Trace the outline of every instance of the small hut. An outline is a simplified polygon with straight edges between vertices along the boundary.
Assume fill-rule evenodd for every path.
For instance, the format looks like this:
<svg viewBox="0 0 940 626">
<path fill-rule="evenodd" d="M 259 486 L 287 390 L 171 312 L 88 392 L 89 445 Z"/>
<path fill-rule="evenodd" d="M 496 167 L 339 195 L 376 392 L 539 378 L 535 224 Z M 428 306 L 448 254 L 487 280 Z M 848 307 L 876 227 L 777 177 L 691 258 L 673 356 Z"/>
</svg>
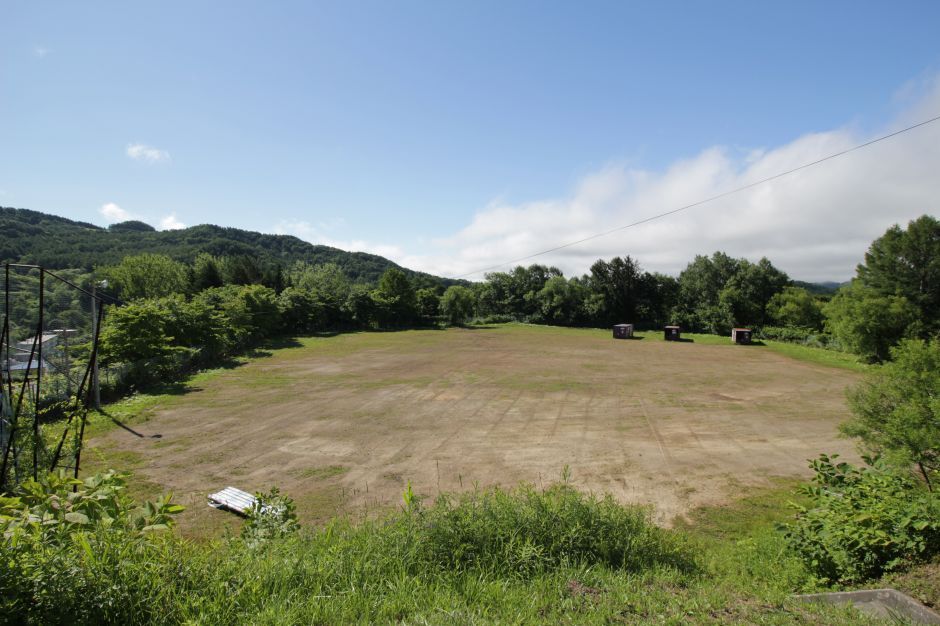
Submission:
<svg viewBox="0 0 940 626">
<path fill-rule="evenodd" d="M 664 327 L 664 339 L 667 341 L 679 341 L 681 338 L 681 330 L 680 326 L 674 325 L 670 325 Z"/>
<path fill-rule="evenodd" d="M 732 328 L 731 338 L 733 343 L 744 345 L 750 344 L 752 339 L 752 330 L 745 328 Z"/>
<path fill-rule="evenodd" d="M 613 326 L 613 338 L 618 339 L 625 339 L 633 337 L 634 328 L 633 324 L 618 324 Z"/>
</svg>

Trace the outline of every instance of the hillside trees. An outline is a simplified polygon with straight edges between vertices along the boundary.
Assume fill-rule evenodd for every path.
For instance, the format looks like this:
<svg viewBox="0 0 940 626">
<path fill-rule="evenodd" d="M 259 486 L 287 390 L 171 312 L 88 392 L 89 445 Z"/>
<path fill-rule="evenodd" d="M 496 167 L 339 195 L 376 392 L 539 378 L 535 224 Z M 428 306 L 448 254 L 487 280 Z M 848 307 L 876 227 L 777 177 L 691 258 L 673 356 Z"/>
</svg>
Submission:
<svg viewBox="0 0 940 626">
<path fill-rule="evenodd" d="M 397 267 L 389 259 L 363 252 L 349 252 L 322 245 L 314 245 L 293 236 L 268 234 L 210 225 L 200 225 L 178 230 L 158 231 L 142 223 L 114 225 L 106 229 L 94 225 L 29 210 L 0 207 L 0 261 L 43 265 L 51 269 L 80 268 L 88 272 L 95 266 L 117 265 L 124 257 L 146 253 L 166 255 L 176 261 L 189 264 L 200 254 L 205 253 L 217 258 L 243 256 L 254 257 L 262 270 L 261 277 L 255 275 L 251 282 L 260 282 L 278 291 L 275 269 L 279 263 L 285 269 L 298 260 L 315 265 L 334 263 L 354 282 L 374 283 L 388 267 Z M 421 287 L 445 287 L 462 282 L 406 270 L 410 278 L 420 282 Z M 243 275 L 235 278 L 240 284 L 247 284 Z M 269 278 L 264 275 L 266 268 L 270 273 Z"/>
</svg>

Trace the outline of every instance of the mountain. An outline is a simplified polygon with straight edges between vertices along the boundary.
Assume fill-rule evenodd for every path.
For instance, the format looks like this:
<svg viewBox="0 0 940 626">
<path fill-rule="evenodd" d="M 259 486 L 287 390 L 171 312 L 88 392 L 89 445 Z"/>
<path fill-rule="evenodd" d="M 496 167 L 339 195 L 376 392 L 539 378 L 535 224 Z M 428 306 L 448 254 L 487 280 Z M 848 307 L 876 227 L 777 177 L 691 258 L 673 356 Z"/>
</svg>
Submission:
<svg viewBox="0 0 940 626">
<path fill-rule="evenodd" d="M 293 236 L 268 234 L 211 225 L 201 225 L 178 230 L 158 231 L 143 222 L 131 221 L 112 225 L 107 228 L 30 210 L 0 207 L 0 261 L 40 265 L 53 269 L 79 268 L 89 270 L 95 267 L 116 264 L 125 256 L 148 252 L 162 254 L 190 264 L 198 253 L 204 252 L 218 256 L 251 255 L 268 262 L 287 266 L 298 260 L 314 264 L 333 263 L 341 267 L 350 279 L 359 282 L 375 282 L 386 269 L 393 267 L 402 269 L 422 286 L 461 284 L 465 283 L 403 268 L 383 257 L 362 252 L 350 252 L 327 246 L 311 244 Z"/>
<path fill-rule="evenodd" d="M 842 286 L 849 284 L 848 282 L 836 282 L 832 281 L 820 282 L 807 282 L 795 280 L 793 282 L 794 286 L 803 288 L 815 295 L 830 296 L 834 295 Z"/>
</svg>

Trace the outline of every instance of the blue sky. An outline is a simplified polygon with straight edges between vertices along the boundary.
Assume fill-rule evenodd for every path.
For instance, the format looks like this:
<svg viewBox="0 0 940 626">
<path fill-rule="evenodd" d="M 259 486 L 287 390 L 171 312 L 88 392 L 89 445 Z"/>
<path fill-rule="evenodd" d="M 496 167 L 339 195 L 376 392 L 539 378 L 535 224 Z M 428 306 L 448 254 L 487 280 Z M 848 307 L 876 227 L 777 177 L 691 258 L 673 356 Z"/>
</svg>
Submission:
<svg viewBox="0 0 940 626">
<path fill-rule="evenodd" d="M 0 23 L 0 205 L 41 210 L 102 225 L 129 216 L 167 227 L 208 223 L 301 236 L 314 242 L 378 252 L 414 268 L 453 276 L 694 201 L 785 166 L 798 164 L 940 111 L 940 2 L 717 3 L 537 2 L 177 2 L 143 3 L 7 2 Z M 895 222 L 939 211 L 940 133 L 931 128 L 880 150 L 770 188 L 547 257 L 568 272 L 582 272 L 597 257 L 631 253 L 650 269 L 677 272 L 694 253 L 723 249 L 752 258 L 765 254 L 799 279 L 846 279 L 869 241 Z"/>
</svg>

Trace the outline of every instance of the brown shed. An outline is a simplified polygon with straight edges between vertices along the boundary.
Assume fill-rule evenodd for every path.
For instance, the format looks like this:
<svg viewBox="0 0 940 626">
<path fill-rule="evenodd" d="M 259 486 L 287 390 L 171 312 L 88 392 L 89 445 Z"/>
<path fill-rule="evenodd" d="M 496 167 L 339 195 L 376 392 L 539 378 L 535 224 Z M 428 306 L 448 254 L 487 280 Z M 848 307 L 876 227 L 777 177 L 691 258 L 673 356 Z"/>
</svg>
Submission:
<svg viewBox="0 0 940 626">
<path fill-rule="evenodd" d="M 613 326 L 613 338 L 620 339 L 624 339 L 631 338 L 633 335 L 634 328 L 633 324 L 627 324 L 618 324 Z"/>
<path fill-rule="evenodd" d="M 681 338 L 681 330 L 680 326 L 674 325 L 665 326 L 664 331 L 664 339 L 667 341 L 679 341 Z"/>
<path fill-rule="evenodd" d="M 734 328 L 732 331 L 731 338 L 733 343 L 745 345 L 751 343 L 752 335 L 752 330 L 745 328 Z"/>
</svg>

